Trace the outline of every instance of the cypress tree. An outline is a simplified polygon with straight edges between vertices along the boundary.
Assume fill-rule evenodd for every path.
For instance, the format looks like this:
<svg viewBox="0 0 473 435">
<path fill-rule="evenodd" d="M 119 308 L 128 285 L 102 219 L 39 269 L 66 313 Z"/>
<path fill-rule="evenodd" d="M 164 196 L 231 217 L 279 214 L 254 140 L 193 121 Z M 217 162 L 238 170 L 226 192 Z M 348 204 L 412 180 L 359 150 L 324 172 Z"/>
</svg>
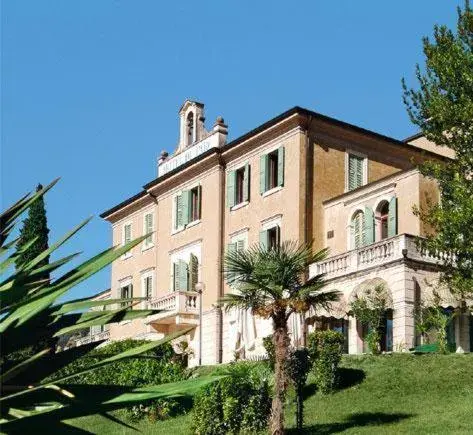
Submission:
<svg viewBox="0 0 473 435">
<path fill-rule="evenodd" d="M 48 249 L 48 237 L 49 231 L 47 223 L 45 204 L 42 196 L 33 203 L 29 209 L 28 216 L 23 222 L 23 226 L 20 231 L 20 236 L 16 246 L 18 250 L 37 236 L 37 239 L 29 249 L 28 249 L 17 258 L 15 262 L 16 268 L 18 269 L 24 264 L 34 259 L 41 253 Z M 40 262 L 38 267 L 43 266 L 49 263 L 49 256 L 48 256 Z M 49 273 L 47 272 L 39 279 L 49 279 Z M 41 190 L 44 187 L 39 183 L 35 191 Z"/>
</svg>

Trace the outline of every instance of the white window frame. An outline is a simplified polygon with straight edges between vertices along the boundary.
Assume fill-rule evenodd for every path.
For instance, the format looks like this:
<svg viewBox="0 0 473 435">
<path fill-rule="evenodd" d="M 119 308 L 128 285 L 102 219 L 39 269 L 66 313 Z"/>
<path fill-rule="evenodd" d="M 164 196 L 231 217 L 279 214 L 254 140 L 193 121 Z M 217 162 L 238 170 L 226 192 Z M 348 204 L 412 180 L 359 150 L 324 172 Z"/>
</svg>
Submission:
<svg viewBox="0 0 473 435">
<path fill-rule="evenodd" d="M 150 211 L 146 211 L 143 215 L 143 235 L 147 234 L 146 233 L 146 216 L 151 214 L 152 218 L 152 230 L 151 241 L 149 242 L 148 243 L 147 239 L 143 240 L 142 247 L 142 251 L 144 251 L 153 247 L 154 247 L 155 233 L 155 215 L 153 211 L 149 210 Z"/>
<path fill-rule="evenodd" d="M 363 158 L 363 175 L 362 186 L 368 185 L 368 156 L 365 154 L 355 150 L 351 149 L 346 149 L 345 156 L 345 192 L 349 192 L 349 156 L 352 155 Z"/>
<path fill-rule="evenodd" d="M 199 266 L 198 275 L 200 280 L 202 276 L 202 265 L 201 242 L 199 242 L 190 244 L 170 252 L 169 255 L 170 262 L 169 263 L 169 293 L 172 293 L 174 290 L 174 272 L 173 265 L 180 260 L 185 262 L 189 265 L 190 255 L 192 254 L 196 256 L 198 260 L 198 268 Z"/>
<path fill-rule="evenodd" d="M 125 228 L 126 226 L 130 226 L 130 241 L 133 240 L 133 227 L 132 223 L 134 223 L 130 220 L 123 223 L 122 228 L 121 243 L 123 247 L 125 244 Z M 124 260 L 129 258 L 132 257 L 132 250 L 129 250 L 120 257 Z"/>
<path fill-rule="evenodd" d="M 231 244 L 236 243 L 236 245 L 239 241 L 243 241 L 244 243 L 244 249 L 248 249 L 248 230 L 247 230 L 240 232 L 235 235 L 231 237 Z"/>
</svg>

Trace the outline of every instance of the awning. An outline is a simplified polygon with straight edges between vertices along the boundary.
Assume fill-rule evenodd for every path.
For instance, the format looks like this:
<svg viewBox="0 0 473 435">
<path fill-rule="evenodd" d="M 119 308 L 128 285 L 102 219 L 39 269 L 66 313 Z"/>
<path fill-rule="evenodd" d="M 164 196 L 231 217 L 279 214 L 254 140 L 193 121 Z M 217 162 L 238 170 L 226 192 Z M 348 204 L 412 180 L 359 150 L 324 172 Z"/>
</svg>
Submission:
<svg viewBox="0 0 473 435">
<path fill-rule="evenodd" d="M 466 304 L 466 306 L 473 306 L 473 300 L 470 299 L 466 300 L 462 298 L 457 295 L 452 294 L 446 285 L 431 285 L 422 289 L 422 300 L 427 306 L 431 306 L 437 303 L 444 308 L 459 308 Z M 439 295 L 437 300 L 435 294 Z"/>
<path fill-rule="evenodd" d="M 316 310 L 312 309 L 309 312 L 309 319 L 320 317 L 331 317 L 339 319 L 347 318 L 349 309 L 346 299 L 342 295 L 339 300 L 334 302 L 330 302 L 330 308 L 326 309 L 319 306 Z"/>
</svg>

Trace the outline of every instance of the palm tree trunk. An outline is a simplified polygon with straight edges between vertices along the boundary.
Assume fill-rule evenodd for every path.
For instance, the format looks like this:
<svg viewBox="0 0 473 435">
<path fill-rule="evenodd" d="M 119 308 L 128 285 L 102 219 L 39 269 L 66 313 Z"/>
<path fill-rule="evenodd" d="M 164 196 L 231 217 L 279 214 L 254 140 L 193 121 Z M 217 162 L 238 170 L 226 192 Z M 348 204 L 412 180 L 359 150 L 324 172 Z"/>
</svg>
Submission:
<svg viewBox="0 0 473 435">
<path fill-rule="evenodd" d="M 275 376 L 275 380 L 274 395 L 272 405 L 270 430 L 272 435 L 280 435 L 284 434 L 284 416 L 285 394 L 287 386 L 287 378 L 285 366 L 290 342 L 287 329 L 287 322 L 285 316 L 285 312 L 283 314 L 273 318 L 274 330 L 273 337 L 273 341 L 275 349 L 275 366 L 274 370 Z"/>
</svg>

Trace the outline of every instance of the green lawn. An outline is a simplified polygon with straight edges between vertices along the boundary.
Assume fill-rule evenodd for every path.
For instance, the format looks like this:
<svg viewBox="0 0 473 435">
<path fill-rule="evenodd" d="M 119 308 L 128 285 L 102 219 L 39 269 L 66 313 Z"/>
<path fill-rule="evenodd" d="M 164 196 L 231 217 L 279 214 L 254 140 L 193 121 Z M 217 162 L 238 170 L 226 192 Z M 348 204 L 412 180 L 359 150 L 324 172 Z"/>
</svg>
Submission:
<svg viewBox="0 0 473 435">
<path fill-rule="evenodd" d="M 345 357 L 342 364 L 343 384 L 341 389 L 332 395 L 324 397 L 314 393 L 313 385 L 309 383 L 306 393 L 305 414 L 306 433 L 330 434 L 328 433 L 384 434 L 413 433 L 418 434 L 473 433 L 473 354 L 469 355 L 430 355 L 422 356 L 400 355 Z M 119 434 L 170 434 L 183 435 L 189 432 L 191 415 L 184 415 L 164 422 L 152 423 L 146 421 L 126 428 L 102 416 L 96 415 L 66 421 L 71 427 L 70 433 Z M 290 405 L 288 410 L 287 417 L 288 426 L 292 428 L 294 407 Z M 38 426 L 33 433 L 45 433 Z M 289 433 L 298 433 L 294 429 Z"/>
</svg>

